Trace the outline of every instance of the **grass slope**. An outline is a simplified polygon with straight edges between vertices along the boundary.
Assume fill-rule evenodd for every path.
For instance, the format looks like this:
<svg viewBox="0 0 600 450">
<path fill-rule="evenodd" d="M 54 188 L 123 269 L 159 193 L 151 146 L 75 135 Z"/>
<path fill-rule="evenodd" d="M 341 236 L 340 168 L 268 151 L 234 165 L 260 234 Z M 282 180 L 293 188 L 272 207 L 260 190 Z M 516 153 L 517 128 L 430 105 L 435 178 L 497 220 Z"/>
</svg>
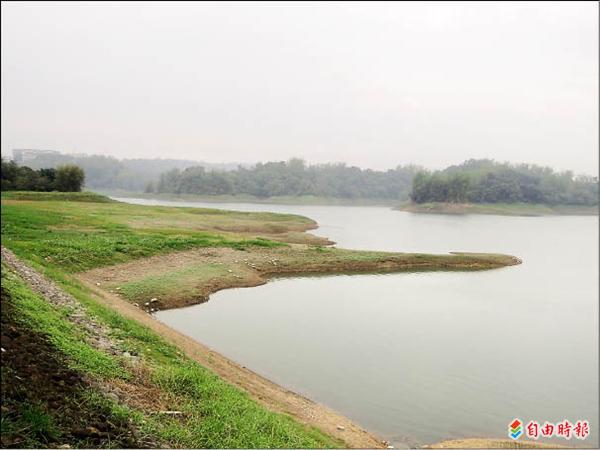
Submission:
<svg viewBox="0 0 600 450">
<path fill-rule="evenodd" d="M 314 222 L 300 216 L 265 213 L 249 213 L 187 208 L 149 207 L 119 203 L 106 203 L 51 201 L 26 201 L 14 200 L 12 196 L 2 200 L 2 242 L 17 254 L 47 265 L 60 267 L 71 272 L 79 271 L 167 252 L 202 247 L 225 247 L 241 249 L 256 247 L 276 247 L 284 244 L 262 237 L 293 230 L 305 229 L 314 226 Z"/>
<path fill-rule="evenodd" d="M 81 285 L 72 280 L 63 279 L 63 283 L 85 306 L 88 314 L 110 330 L 110 334 L 125 353 L 139 357 L 144 370 L 130 364 L 125 356 L 108 355 L 92 347 L 86 340 L 82 330 L 69 321 L 70 310 L 52 308 L 44 299 L 31 291 L 17 275 L 4 266 L 2 272 L 3 297 L 8 296 L 15 309 L 19 322 L 28 329 L 45 337 L 54 347 L 57 353 L 73 371 L 103 383 L 118 383 L 126 380 L 133 391 L 143 388 L 146 395 L 156 396 L 159 403 L 166 409 L 178 410 L 182 414 L 177 416 L 164 415 L 152 407 L 133 407 L 115 403 L 88 387 L 81 395 L 91 399 L 92 407 L 102 407 L 108 415 L 106 419 L 133 423 L 142 436 L 149 436 L 156 442 L 163 442 L 173 447 L 194 448 L 292 448 L 337 447 L 342 444 L 316 429 L 299 424 L 287 416 L 271 412 L 259 405 L 238 389 L 225 382 L 196 363 L 182 356 L 179 351 L 145 328 L 98 304 Z M 69 419 L 51 405 L 26 405 L 2 423 L 2 438 L 9 438 L 20 427 L 32 431 L 25 441 L 34 446 L 44 447 L 53 442 L 64 442 L 60 439 L 61 431 L 54 425 L 59 421 Z M 73 444 L 87 446 L 88 440 L 67 440 Z"/>
</svg>

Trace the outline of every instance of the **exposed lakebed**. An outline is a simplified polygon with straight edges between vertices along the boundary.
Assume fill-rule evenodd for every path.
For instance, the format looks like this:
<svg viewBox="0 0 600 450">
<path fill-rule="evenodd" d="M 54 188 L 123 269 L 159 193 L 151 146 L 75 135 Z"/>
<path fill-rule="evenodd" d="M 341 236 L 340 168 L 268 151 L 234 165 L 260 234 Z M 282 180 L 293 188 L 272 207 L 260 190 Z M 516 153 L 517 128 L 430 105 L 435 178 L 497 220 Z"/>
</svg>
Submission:
<svg viewBox="0 0 600 450">
<path fill-rule="evenodd" d="M 410 214 L 381 207 L 354 207 L 197 203 L 123 199 L 136 203 L 295 213 L 315 219 L 321 227 L 313 233 L 331 238 L 342 248 L 437 253 L 456 251 L 504 253 L 519 256 L 524 264 L 483 272 L 438 272 L 291 278 L 277 279 L 261 287 L 225 290 L 213 295 L 209 302 L 187 308 L 160 312 L 157 318 L 274 381 L 329 406 L 396 445 L 421 445 L 446 439 L 481 436 L 505 438 L 507 425 L 515 417 L 540 421 L 589 419 L 593 435 L 583 445 L 598 444 L 598 217 L 550 217 L 460 216 Z"/>
</svg>

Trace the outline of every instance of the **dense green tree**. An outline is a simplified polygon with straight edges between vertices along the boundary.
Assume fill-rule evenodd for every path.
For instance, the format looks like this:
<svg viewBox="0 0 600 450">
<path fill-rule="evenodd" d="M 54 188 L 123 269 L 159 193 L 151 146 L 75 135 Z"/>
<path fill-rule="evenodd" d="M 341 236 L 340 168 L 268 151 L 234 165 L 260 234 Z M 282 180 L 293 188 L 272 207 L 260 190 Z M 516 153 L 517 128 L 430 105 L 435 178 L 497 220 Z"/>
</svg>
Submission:
<svg viewBox="0 0 600 450">
<path fill-rule="evenodd" d="M 56 169 L 55 186 L 56 190 L 63 192 L 78 192 L 82 189 L 85 177 L 84 171 L 79 167 L 75 165 L 63 165 L 65 166 L 60 166 Z"/>
<path fill-rule="evenodd" d="M 17 164 L 13 161 L 5 161 L 4 158 L 1 158 L 1 169 L 0 173 L 1 179 L 1 190 L 10 190 L 15 189 L 17 176 L 18 176 L 18 168 Z"/>
<path fill-rule="evenodd" d="M 50 168 L 44 168 L 35 170 L 27 166 L 19 166 L 13 161 L 6 161 L 2 158 L 1 165 L 2 190 L 45 191 L 61 190 L 66 191 L 80 191 L 84 180 L 84 173 L 82 169 L 76 166 L 66 166 L 58 169 Z"/>
<path fill-rule="evenodd" d="M 416 203 L 433 202 L 462 202 L 467 201 L 477 203 L 513 203 L 518 202 L 555 204 L 598 205 L 598 180 L 591 177 L 580 176 L 576 177 L 569 171 L 558 173 L 549 168 L 525 164 L 512 165 L 507 163 L 498 163 L 491 160 L 469 160 L 461 165 L 451 166 L 444 170 L 431 173 L 423 172 L 415 175 L 410 198 Z"/>
<path fill-rule="evenodd" d="M 172 170 L 162 174 L 157 186 L 157 192 L 174 193 L 184 193 L 204 195 L 225 194 L 246 194 L 264 198 L 276 196 L 297 196 L 306 195 L 352 199 L 385 199 L 402 200 L 408 198 L 413 175 L 419 170 L 414 166 L 400 167 L 386 171 L 363 170 L 357 167 L 350 167 L 343 164 L 326 164 L 309 166 L 302 159 L 292 159 L 287 161 L 260 163 L 251 168 L 240 167 L 233 171 L 213 171 L 200 167 L 192 167 L 181 170 Z"/>
</svg>

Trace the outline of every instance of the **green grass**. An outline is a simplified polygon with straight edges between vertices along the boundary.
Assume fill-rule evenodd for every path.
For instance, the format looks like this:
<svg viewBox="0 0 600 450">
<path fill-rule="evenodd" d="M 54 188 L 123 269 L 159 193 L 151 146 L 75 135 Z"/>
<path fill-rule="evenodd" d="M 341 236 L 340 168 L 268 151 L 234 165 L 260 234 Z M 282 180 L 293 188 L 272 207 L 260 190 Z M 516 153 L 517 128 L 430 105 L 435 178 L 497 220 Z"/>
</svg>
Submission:
<svg viewBox="0 0 600 450">
<path fill-rule="evenodd" d="M 18 433 L 24 434 L 28 437 L 25 442 L 20 443 L 21 448 L 39 448 L 43 447 L 50 441 L 57 438 L 60 434 L 56 426 L 52 417 L 44 411 L 40 405 L 27 402 L 23 402 L 20 406 L 20 414 L 16 419 L 9 416 L 2 415 L 0 425 L 2 435 L 10 435 Z"/>
<path fill-rule="evenodd" d="M 76 328 L 68 319 L 70 311 L 66 308 L 59 308 L 51 306 L 47 301 L 35 293 L 19 278 L 3 265 L 1 278 L 3 288 L 9 292 L 19 321 L 29 328 L 46 336 L 55 347 L 69 359 L 72 368 L 94 376 L 114 378 L 127 378 L 128 374 L 112 356 L 97 350 L 86 343 L 86 336 L 83 330 Z"/>
<path fill-rule="evenodd" d="M 227 275 L 227 268 L 222 265 L 201 263 L 203 264 L 194 264 L 181 269 L 147 277 L 137 280 L 125 283 L 120 285 L 120 293 L 126 298 L 131 301 L 148 301 L 150 296 L 155 297 L 169 295 L 177 293 L 180 296 L 191 298 L 197 297 L 197 291 L 194 287 L 203 282 L 215 277 Z"/>
<path fill-rule="evenodd" d="M 163 430 L 177 446 L 192 441 L 197 447 L 214 448 L 239 448 L 243 447 L 258 448 L 270 447 L 276 442 L 279 446 L 299 448 L 321 446 L 337 446 L 341 443 L 325 438 L 322 433 L 313 428 L 306 428 L 302 434 L 297 433 L 297 424 L 289 417 L 282 415 L 274 415 L 248 399 L 246 394 L 227 385 L 215 375 L 205 370 L 200 370 L 195 363 L 184 362 L 179 364 L 161 368 L 154 373 L 154 381 L 165 391 L 187 399 L 186 403 L 181 403 L 180 409 L 186 416 L 186 421 L 172 420 Z M 222 419 L 226 417 L 230 418 L 229 422 Z"/>
<path fill-rule="evenodd" d="M 176 228 L 163 228 L 160 220 L 168 213 L 167 208 L 155 207 L 148 208 L 141 206 L 118 203 L 101 203 L 4 201 L 2 205 L 2 243 L 20 256 L 34 260 L 45 265 L 59 267 L 70 272 L 75 272 L 117 263 L 161 253 L 200 247 L 227 247 L 245 250 L 254 246 L 267 247 L 277 247 L 285 244 L 258 237 L 239 237 L 231 234 Z M 193 224 L 195 218 L 211 210 L 179 209 L 177 220 L 184 224 Z M 126 223 L 132 216 L 148 215 L 148 223 L 145 228 L 136 228 Z M 269 213 L 262 220 L 273 220 Z M 231 219 L 236 220 L 236 214 L 230 214 Z"/>
<path fill-rule="evenodd" d="M 148 329 L 100 304 L 90 295 L 90 291 L 62 270 L 49 268 L 45 275 L 52 277 L 83 304 L 88 314 L 109 328 L 111 336 L 118 341 L 121 349 L 141 356 L 144 363 L 152 372 L 151 383 L 159 389 L 162 396 L 178 410 L 184 412 L 184 417 L 172 417 L 115 404 L 96 393 L 88 393 L 89 401 L 95 405 L 110 408 L 112 416 L 128 419 L 139 428 L 142 434 L 151 436 L 174 447 L 195 448 L 327 448 L 341 447 L 343 443 L 314 428 L 300 424 L 288 416 L 272 412 L 259 405 L 244 392 L 227 383 L 197 363 L 184 356 L 173 346 Z M 129 379 L 127 371 L 115 359 L 88 346 L 83 339 L 83 332 L 67 320 L 68 311 L 56 310 L 31 291 L 17 275 L 3 266 L 2 277 L 3 288 L 10 293 L 20 318 L 31 329 L 47 335 L 75 369 L 103 379 Z M 42 430 L 46 424 L 41 416 L 37 422 Z M 12 422 L 6 427 L 16 425 Z"/>
</svg>

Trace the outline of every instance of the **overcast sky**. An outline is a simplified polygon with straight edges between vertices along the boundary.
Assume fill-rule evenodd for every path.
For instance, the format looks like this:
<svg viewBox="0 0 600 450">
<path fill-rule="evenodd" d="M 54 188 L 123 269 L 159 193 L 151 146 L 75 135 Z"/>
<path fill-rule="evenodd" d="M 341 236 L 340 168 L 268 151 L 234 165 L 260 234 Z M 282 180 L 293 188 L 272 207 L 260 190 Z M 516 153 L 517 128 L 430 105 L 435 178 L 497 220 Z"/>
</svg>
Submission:
<svg viewBox="0 0 600 450">
<path fill-rule="evenodd" d="M 341 161 L 364 167 L 383 169 L 411 162 L 435 169 L 471 158 L 492 158 L 503 161 L 531 162 L 595 175 L 598 170 L 598 3 L 359 3 L 298 4 L 82 3 L 11 3 L 2 3 L 1 152 L 17 148 L 44 148 L 67 152 L 100 153 L 120 157 L 161 157 L 195 159 L 213 162 L 251 162 L 302 157 L 311 163 Z"/>
</svg>

